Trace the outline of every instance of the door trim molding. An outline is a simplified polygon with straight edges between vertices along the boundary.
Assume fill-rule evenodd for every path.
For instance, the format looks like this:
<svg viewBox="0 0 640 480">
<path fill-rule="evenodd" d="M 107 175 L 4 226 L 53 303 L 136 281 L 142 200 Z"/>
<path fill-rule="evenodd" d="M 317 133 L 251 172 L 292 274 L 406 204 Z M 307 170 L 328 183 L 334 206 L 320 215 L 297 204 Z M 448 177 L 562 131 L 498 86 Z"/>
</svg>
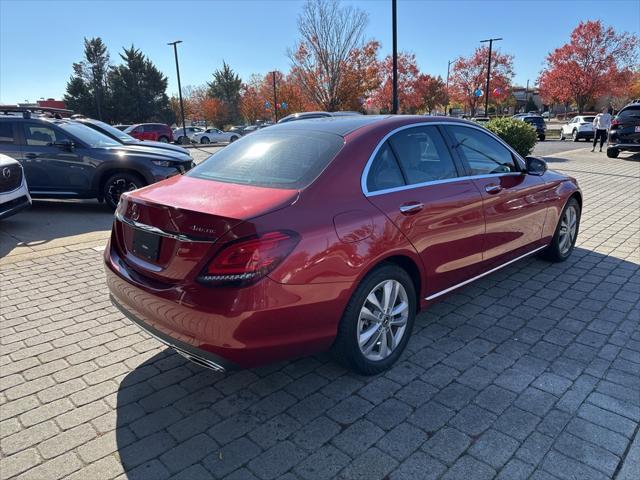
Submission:
<svg viewBox="0 0 640 480">
<path fill-rule="evenodd" d="M 425 297 L 425 300 L 431 300 L 441 296 L 481 278 L 497 271 L 528 256 L 529 256 L 547 247 L 547 245 L 544 245 L 533 250 L 507 262 L 474 277 L 453 286 L 429 296 Z"/>
</svg>

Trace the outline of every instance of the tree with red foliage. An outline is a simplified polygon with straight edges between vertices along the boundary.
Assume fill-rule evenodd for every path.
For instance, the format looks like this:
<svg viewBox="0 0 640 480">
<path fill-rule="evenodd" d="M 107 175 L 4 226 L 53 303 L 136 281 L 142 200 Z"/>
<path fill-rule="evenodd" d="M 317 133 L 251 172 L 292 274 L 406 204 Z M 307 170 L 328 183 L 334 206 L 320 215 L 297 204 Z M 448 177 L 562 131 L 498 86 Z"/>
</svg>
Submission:
<svg viewBox="0 0 640 480">
<path fill-rule="evenodd" d="M 429 114 L 439 106 L 444 106 L 447 102 L 447 98 L 446 85 L 440 76 L 436 77 L 426 74 L 420 74 L 417 78 L 415 84 L 415 89 L 417 97 L 420 99 L 420 107 L 426 111 Z"/>
<path fill-rule="evenodd" d="M 628 33 L 616 33 L 612 27 L 605 28 L 598 19 L 597 21 L 582 22 L 572 31 L 570 42 L 548 54 L 546 65 L 538 80 L 542 97 L 546 101 L 575 102 L 579 113 L 583 112 L 586 106 L 594 102 L 596 98 L 602 95 L 616 95 L 628 88 L 632 79 L 631 68 L 636 64 L 638 53 L 638 36 Z"/>
<path fill-rule="evenodd" d="M 476 49 L 470 57 L 457 59 L 453 65 L 450 81 L 449 91 L 452 101 L 462 103 L 471 115 L 475 115 L 478 107 L 484 100 L 487 73 L 488 47 L 483 46 Z M 513 55 L 503 54 L 498 51 L 493 51 L 491 60 L 490 93 L 490 103 L 500 104 L 508 97 L 512 78 L 514 74 L 513 67 Z M 478 88 L 484 92 L 482 97 L 475 95 Z"/>
<path fill-rule="evenodd" d="M 241 115 L 248 124 L 253 124 L 258 120 L 264 120 L 271 117 L 271 113 L 266 110 L 264 97 L 262 91 L 265 80 L 261 75 L 253 74 L 248 83 L 243 85 L 241 89 L 239 107 Z"/>
<path fill-rule="evenodd" d="M 229 106 L 223 101 L 217 98 L 212 98 L 207 96 L 201 100 L 199 107 L 203 117 L 206 120 L 207 124 L 212 124 L 219 128 L 223 128 L 225 123 L 229 117 Z"/>
<path fill-rule="evenodd" d="M 422 99 L 416 87 L 419 76 L 419 72 L 414 54 L 402 52 L 398 54 L 397 60 L 398 76 L 398 100 L 400 113 L 414 113 L 422 106 Z M 381 62 L 380 75 L 383 80 L 379 88 L 372 94 L 370 98 L 372 106 L 374 106 L 385 112 L 390 112 L 392 109 L 392 78 L 393 60 L 390 54 Z"/>
</svg>

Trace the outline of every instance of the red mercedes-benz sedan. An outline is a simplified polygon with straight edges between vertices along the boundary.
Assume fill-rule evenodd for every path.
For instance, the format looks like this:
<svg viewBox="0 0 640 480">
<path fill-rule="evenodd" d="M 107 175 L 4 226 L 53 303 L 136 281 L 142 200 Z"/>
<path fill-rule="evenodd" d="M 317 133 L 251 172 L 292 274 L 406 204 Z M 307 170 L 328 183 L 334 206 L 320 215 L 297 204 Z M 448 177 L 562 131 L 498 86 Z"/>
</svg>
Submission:
<svg viewBox="0 0 640 480">
<path fill-rule="evenodd" d="M 114 305 L 140 327 L 191 360 L 213 369 L 243 368 L 332 349 L 343 363 L 364 374 L 377 374 L 398 360 L 410 337 L 416 313 L 443 295 L 538 251 L 552 261 L 564 261 L 574 250 L 583 198 L 575 179 L 548 170 L 543 160 L 533 157 L 523 158 L 489 131 L 469 122 L 447 118 L 408 116 L 358 116 L 293 122 L 265 128 L 226 147 L 189 172 L 123 195 L 117 210 L 110 242 L 105 252 L 107 279 Z"/>
</svg>

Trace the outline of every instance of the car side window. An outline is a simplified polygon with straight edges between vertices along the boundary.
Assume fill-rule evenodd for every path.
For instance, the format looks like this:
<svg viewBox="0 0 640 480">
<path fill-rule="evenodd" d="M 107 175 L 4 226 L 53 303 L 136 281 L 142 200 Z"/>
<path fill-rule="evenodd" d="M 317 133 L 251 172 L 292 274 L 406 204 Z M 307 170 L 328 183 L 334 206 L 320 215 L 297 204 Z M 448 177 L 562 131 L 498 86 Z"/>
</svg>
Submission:
<svg viewBox="0 0 640 480">
<path fill-rule="evenodd" d="M 0 144 L 14 144 L 14 122 L 9 122 L 4 121 L 0 123 Z"/>
<path fill-rule="evenodd" d="M 367 188 L 368 192 L 372 192 L 399 187 L 406 185 L 405 181 L 397 161 L 388 143 L 386 141 L 378 151 L 370 167 L 367 178 Z"/>
<path fill-rule="evenodd" d="M 397 158 L 408 185 L 453 178 L 458 176 L 453 160 L 441 135 L 436 126 L 423 126 L 403 130 L 390 137 L 389 142 Z"/>
<path fill-rule="evenodd" d="M 68 137 L 52 128 L 45 125 L 35 124 L 24 124 L 24 129 L 26 144 L 30 146 L 47 146 L 60 141 L 69 141 Z"/>
<path fill-rule="evenodd" d="M 478 129 L 464 126 L 450 125 L 446 127 L 452 138 L 453 142 L 453 147 L 467 164 L 470 175 L 501 174 L 518 171 L 516 163 L 510 150 L 488 134 Z"/>
</svg>

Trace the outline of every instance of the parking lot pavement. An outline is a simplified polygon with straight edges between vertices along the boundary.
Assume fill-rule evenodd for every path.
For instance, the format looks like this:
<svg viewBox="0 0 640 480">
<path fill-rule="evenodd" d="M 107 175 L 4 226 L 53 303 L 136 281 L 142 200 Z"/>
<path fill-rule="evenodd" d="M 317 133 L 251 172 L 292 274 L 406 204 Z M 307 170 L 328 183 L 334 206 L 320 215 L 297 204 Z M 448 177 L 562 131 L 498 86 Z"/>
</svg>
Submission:
<svg viewBox="0 0 640 480">
<path fill-rule="evenodd" d="M 317 478 L 416 479 L 552 478 L 567 479 L 632 478 L 638 464 L 638 430 L 640 416 L 640 160 L 614 159 L 580 150 L 552 156 L 549 166 L 577 177 L 583 189 L 585 201 L 578 246 L 567 263 L 552 264 L 533 258 L 510 266 L 459 291 L 419 316 L 413 336 L 398 366 L 378 377 L 361 377 L 345 371 L 325 355 L 228 374 L 213 373 L 191 364 L 138 330 L 108 303 L 100 251 L 80 247 L 1 266 L 0 287 L 0 470 L 2 478 L 48 479 L 208 479 L 313 479 Z"/>
</svg>

